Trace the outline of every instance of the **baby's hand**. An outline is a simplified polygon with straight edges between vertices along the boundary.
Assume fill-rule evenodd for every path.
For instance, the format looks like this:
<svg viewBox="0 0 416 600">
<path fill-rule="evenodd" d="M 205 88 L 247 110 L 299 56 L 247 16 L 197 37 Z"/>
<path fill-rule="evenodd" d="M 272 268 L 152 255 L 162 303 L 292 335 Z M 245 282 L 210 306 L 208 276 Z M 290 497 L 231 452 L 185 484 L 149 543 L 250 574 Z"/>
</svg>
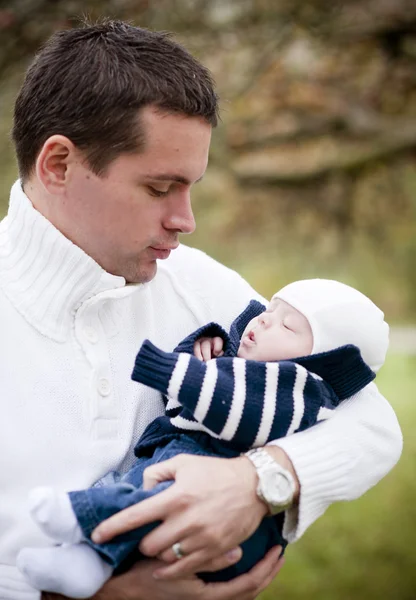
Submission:
<svg viewBox="0 0 416 600">
<path fill-rule="evenodd" d="M 224 354 L 223 349 L 223 339 L 220 337 L 215 337 L 211 338 L 205 337 L 200 337 L 194 344 L 194 355 L 200 360 L 205 362 L 213 358 L 221 357 Z"/>
</svg>

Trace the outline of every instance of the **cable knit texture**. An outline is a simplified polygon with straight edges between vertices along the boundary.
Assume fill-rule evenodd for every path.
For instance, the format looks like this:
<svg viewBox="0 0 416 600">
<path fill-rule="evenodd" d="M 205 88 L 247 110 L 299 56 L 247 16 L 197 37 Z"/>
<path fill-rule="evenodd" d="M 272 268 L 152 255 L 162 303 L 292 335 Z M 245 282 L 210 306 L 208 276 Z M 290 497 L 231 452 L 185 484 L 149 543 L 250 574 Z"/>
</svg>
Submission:
<svg viewBox="0 0 416 600">
<path fill-rule="evenodd" d="M 17 182 L 13 187 L 8 215 L 0 224 L 0 372 L 1 394 L 0 453 L 3 463 L 0 472 L 0 599 L 5 600 L 39 600 L 39 594 L 27 585 L 14 565 L 17 552 L 22 546 L 43 546 L 52 544 L 30 520 L 26 506 L 27 491 L 38 485 L 50 485 L 62 491 L 86 488 L 112 470 L 127 471 L 134 459 L 133 446 L 149 423 L 165 411 L 160 394 L 131 380 L 130 376 L 138 349 L 146 337 L 163 350 L 170 351 L 186 336 L 207 322 L 216 321 L 226 330 L 252 298 L 262 300 L 242 278 L 199 251 L 181 245 L 166 262 L 160 262 L 156 277 L 146 285 L 127 285 L 123 278 L 109 274 L 66 238 L 35 210 Z M 296 538 L 333 500 L 356 496 L 372 485 L 391 468 L 400 453 L 401 437 L 395 416 L 376 388 L 366 389 L 336 410 L 331 420 L 281 441 L 293 461 L 302 485 L 299 515 L 292 511 L 286 521 L 291 523 L 289 537 Z"/>
</svg>

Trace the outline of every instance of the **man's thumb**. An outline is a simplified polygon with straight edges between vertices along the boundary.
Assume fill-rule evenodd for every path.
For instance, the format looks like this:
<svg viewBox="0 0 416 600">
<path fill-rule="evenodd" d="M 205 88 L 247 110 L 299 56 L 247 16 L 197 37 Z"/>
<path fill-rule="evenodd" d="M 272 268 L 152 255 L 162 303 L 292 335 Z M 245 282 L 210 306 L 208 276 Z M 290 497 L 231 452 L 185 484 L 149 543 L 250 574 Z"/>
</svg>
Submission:
<svg viewBox="0 0 416 600">
<path fill-rule="evenodd" d="M 143 473 L 143 490 L 151 490 L 154 486 L 163 481 L 175 479 L 176 473 L 176 467 L 173 459 L 172 459 L 151 466 L 146 468 Z"/>
</svg>

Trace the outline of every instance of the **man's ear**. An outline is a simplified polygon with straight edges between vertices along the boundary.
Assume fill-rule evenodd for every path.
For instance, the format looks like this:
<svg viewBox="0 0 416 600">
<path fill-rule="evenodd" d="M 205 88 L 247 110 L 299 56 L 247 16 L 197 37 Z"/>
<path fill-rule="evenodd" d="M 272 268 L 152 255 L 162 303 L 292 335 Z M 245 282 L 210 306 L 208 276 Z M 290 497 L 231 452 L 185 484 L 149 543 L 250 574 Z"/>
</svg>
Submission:
<svg viewBox="0 0 416 600">
<path fill-rule="evenodd" d="M 66 137 L 62 135 L 53 135 L 46 140 L 36 160 L 36 172 L 38 179 L 50 194 L 58 194 L 62 193 L 67 184 L 71 169 L 72 164 L 76 158 L 78 153 L 73 143 Z"/>
</svg>

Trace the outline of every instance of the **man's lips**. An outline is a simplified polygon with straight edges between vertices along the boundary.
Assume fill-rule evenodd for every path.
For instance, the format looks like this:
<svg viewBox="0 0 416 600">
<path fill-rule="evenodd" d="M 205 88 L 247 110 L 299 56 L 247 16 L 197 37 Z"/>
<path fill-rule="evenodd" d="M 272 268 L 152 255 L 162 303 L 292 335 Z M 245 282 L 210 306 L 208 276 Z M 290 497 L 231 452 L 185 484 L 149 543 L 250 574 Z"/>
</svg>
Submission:
<svg viewBox="0 0 416 600">
<path fill-rule="evenodd" d="M 180 244 L 174 244 L 174 245 L 152 246 L 148 247 L 153 253 L 155 256 L 155 258 L 162 259 L 162 260 L 168 258 L 172 250 L 175 250 L 178 246 Z"/>
<path fill-rule="evenodd" d="M 179 246 L 179 242 L 175 242 L 177 243 L 173 243 L 169 244 L 169 243 L 157 245 L 158 246 L 151 246 L 149 247 L 155 250 L 167 250 L 171 251 L 175 249 Z"/>
</svg>

